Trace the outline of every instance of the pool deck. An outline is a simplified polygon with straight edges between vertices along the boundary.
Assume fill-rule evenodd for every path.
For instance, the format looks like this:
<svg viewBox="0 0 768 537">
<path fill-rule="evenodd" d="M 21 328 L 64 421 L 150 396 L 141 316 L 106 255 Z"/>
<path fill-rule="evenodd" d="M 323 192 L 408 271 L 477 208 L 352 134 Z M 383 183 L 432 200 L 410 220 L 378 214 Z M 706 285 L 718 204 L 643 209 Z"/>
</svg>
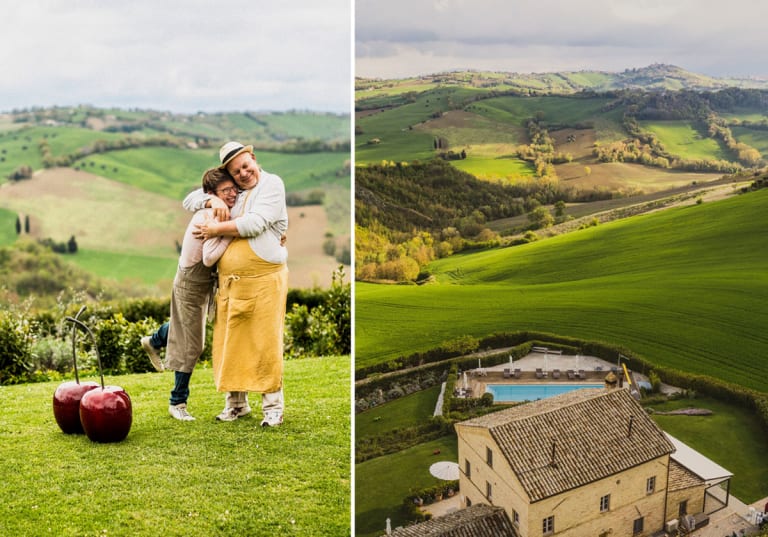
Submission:
<svg viewBox="0 0 768 537">
<path fill-rule="evenodd" d="M 467 375 L 467 383 L 472 395 L 477 397 L 485 393 L 487 384 L 515 384 L 519 383 L 532 384 L 538 383 L 545 384 L 561 383 L 576 384 L 580 383 L 589 384 L 602 383 L 608 373 L 617 368 L 617 364 L 606 361 L 596 357 L 581 355 L 563 355 L 537 352 L 533 352 L 522 358 L 501 364 L 485 367 L 480 358 L 480 367 L 466 371 Z M 568 370 L 578 371 L 583 370 L 585 374 L 583 378 L 570 379 L 567 375 Z M 512 373 L 516 368 L 521 370 L 520 378 L 504 377 L 504 369 L 509 369 Z M 648 381 L 647 377 L 633 371 L 636 381 Z M 463 388 L 463 371 L 457 382 L 457 387 Z M 663 386 L 661 391 L 670 392 L 675 391 L 673 387 Z M 541 369 L 545 376 L 537 379 L 536 369 Z M 552 374 L 554 370 L 560 370 L 560 378 L 553 378 Z M 621 381 L 625 381 L 623 372 L 619 370 Z"/>
</svg>

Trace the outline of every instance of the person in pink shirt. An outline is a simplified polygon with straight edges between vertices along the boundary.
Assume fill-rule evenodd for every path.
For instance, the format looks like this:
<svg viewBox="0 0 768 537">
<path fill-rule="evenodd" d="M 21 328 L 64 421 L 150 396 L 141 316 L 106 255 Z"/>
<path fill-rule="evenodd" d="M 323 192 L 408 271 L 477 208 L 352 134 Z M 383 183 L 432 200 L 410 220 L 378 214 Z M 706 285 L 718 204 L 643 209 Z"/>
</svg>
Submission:
<svg viewBox="0 0 768 537">
<path fill-rule="evenodd" d="M 215 237 L 203 241 L 193 236 L 198 226 L 214 220 L 213 210 L 205 209 L 195 213 L 188 225 L 183 239 L 177 272 L 173 284 L 171 299 L 171 311 L 166 352 L 166 367 L 175 372 L 174 386 L 170 398 L 169 413 L 176 419 L 184 421 L 195 420 L 187 411 L 190 378 L 196 364 L 204 349 L 207 315 L 212 299 L 213 285 L 216 279 L 213 267 L 224 252 L 232 239 L 228 237 Z M 238 192 L 237 186 L 225 169 L 213 168 L 203 173 L 202 184 L 204 192 L 218 197 L 230 208 L 234 206 Z M 156 356 L 148 352 L 155 368 L 162 371 L 163 365 L 156 350 Z"/>
</svg>

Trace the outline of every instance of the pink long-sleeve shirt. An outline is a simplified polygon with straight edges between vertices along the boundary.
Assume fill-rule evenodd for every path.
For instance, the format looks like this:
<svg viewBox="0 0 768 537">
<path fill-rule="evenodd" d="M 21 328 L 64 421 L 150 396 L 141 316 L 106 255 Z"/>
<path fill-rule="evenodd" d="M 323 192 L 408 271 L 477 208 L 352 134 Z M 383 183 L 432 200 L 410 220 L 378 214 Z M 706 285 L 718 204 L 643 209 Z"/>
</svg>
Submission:
<svg viewBox="0 0 768 537">
<path fill-rule="evenodd" d="M 196 212 L 190 220 L 183 239 L 179 263 L 182 268 L 188 268 L 202 261 L 206 267 L 210 267 L 214 265 L 223 254 L 232 239 L 231 237 L 215 237 L 204 241 L 197 238 L 192 233 L 197 230 L 197 225 L 202 224 L 207 220 L 213 219 L 213 211 L 210 209 L 204 209 Z"/>
</svg>

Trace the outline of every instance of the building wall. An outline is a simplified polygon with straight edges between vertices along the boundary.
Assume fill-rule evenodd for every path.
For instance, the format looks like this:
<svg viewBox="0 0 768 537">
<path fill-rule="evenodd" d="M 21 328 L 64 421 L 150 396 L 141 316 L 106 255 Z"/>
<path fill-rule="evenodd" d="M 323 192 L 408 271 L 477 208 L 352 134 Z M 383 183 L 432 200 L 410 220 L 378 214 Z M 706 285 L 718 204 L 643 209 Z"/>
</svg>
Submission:
<svg viewBox="0 0 768 537">
<path fill-rule="evenodd" d="M 679 506 L 682 501 L 687 501 L 687 514 L 691 515 L 703 512 L 704 508 L 704 504 L 705 484 L 675 491 L 669 493 L 667 501 L 667 521 L 674 519 L 679 519 Z"/>
<path fill-rule="evenodd" d="M 633 537 L 633 522 L 640 517 L 644 517 L 644 530 L 636 536 L 648 536 L 663 528 L 669 455 L 662 457 L 612 476 L 531 504 L 522 487 L 486 429 L 459 426 L 459 462 L 462 472 L 460 483 L 461 494 L 473 504 L 482 502 L 504 507 L 511 520 L 515 521 L 515 511 L 519 522 L 518 528 L 522 537 L 542 537 L 542 523 L 544 518 L 554 515 L 554 535 L 566 537 L 600 536 L 621 537 Z M 604 513 L 600 513 L 600 498 L 610 493 L 610 510 Z M 656 479 L 654 493 L 646 493 L 647 479 L 654 475 Z M 486 464 L 486 447 L 493 451 L 493 468 Z M 471 478 L 465 475 L 465 459 L 471 462 Z M 486 481 L 492 485 L 492 498 L 486 498 Z M 675 510 L 668 519 L 677 517 L 677 502 Z"/>
</svg>

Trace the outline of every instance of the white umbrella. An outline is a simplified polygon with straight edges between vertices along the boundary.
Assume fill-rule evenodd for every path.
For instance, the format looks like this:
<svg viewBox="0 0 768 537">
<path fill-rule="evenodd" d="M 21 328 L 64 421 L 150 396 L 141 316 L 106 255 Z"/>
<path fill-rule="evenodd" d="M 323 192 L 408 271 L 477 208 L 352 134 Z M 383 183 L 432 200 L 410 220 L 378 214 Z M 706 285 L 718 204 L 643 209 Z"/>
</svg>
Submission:
<svg viewBox="0 0 768 537">
<path fill-rule="evenodd" d="M 465 391 L 468 387 L 468 381 L 467 374 L 465 371 L 463 374 L 463 387 Z"/>
<path fill-rule="evenodd" d="M 431 475 L 442 480 L 455 480 L 459 479 L 459 467 L 458 463 L 447 461 L 441 461 L 431 465 L 429 469 Z"/>
</svg>

